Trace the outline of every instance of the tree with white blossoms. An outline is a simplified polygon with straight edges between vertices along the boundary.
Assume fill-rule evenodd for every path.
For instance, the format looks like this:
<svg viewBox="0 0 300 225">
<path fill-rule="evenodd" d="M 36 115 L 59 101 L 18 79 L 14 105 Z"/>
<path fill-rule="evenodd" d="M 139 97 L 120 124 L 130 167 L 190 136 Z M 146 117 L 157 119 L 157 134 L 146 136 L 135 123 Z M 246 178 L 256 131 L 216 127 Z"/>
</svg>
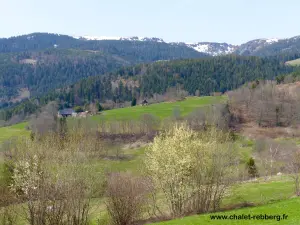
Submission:
<svg viewBox="0 0 300 225">
<path fill-rule="evenodd" d="M 39 156 L 35 155 L 31 159 L 23 160 L 19 161 L 15 164 L 12 179 L 13 181 L 11 185 L 11 189 L 18 195 L 25 195 L 27 198 L 31 193 L 31 192 L 37 189 L 40 182 L 43 174 L 40 167 L 38 157 Z"/>
<path fill-rule="evenodd" d="M 150 176 L 156 184 L 157 188 L 163 192 L 171 212 L 173 216 L 179 216 L 191 211 L 198 212 L 206 211 L 211 208 L 215 209 L 215 201 L 219 202 L 229 184 L 226 178 L 232 175 L 235 170 L 233 152 L 227 143 L 229 140 L 229 136 L 213 128 L 201 133 L 197 133 L 184 124 L 175 124 L 174 127 L 163 132 L 155 138 L 153 143 L 146 151 L 145 165 Z"/>
</svg>

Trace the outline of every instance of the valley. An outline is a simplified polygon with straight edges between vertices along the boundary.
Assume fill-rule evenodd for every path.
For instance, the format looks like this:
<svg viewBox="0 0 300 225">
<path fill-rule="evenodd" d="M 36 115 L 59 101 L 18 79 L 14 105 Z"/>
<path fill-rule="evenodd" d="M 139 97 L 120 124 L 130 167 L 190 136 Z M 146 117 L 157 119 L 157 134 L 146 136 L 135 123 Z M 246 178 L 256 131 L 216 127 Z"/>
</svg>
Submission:
<svg viewBox="0 0 300 225">
<path fill-rule="evenodd" d="M 254 214 L 288 214 L 288 220 L 280 220 L 281 224 L 297 224 L 298 219 L 300 159 L 299 154 L 300 135 L 299 131 L 300 71 L 298 64 L 300 53 L 300 39 L 296 37 L 284 39 L 256 39 L 240 45 L 211 42 L 186 43 L 182 42 L 165 42 L 162 38 L 134 37 L 73 36 L 45 33 L 34 33 L 0 40 L 0 223 L 12 225 L 42 224 L 46 225 L 157 224 L 232 224 L 230 220 L 213 220 L 211 215 Z M 236 220 L 234 224 L 274 224 L 274 220 L 241 221 Z M 71 111 L 66 114 L 57 114 L 62 110 Z"/>
</svg>

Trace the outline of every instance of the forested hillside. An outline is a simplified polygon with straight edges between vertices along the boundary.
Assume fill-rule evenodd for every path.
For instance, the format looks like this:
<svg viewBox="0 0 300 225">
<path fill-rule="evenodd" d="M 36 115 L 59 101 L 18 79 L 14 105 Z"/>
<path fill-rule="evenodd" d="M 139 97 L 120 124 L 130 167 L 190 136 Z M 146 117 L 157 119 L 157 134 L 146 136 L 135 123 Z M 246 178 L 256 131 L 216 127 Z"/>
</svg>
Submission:
<svg viewBox="0 0 300 225">
<path fill-rule="evenodd" d="M 10 54 L 0 54 L 0 101 L 4 103 L 18 96 L 20 89 L 25 88 L 29 90 L 31 96 L 36 96 L 40 94 L 43 94 L 50 90 L 72 84 L 83 78 L 104 73 L 111 70 L 118 68 L 125 65 L 130 65 L 130 62 L 117 57 L 100 52 L 96 52 L 79 50 L 65 50 L 52 49 L 36 52 L 26 52 Z"/>
<path fill-rule="evenodd" d="M 130 101 L 133 97 L 140 98 L 141 96 L 149 98 L 155 94 L 162 94 L 166 92 L 167 88 L 176 86 L 187 91 L 191 95 L 208 95 L 212 92 L 223 92 L 234 89 L 249 81 L 260 79 L 274 79 L 277 75 L 292 72 L 293 68 L 281 63 L 274 59 L 266 59 L 255 57 L 231 56 L 218 57 L 201 59 L 180 60 L 165 62 L 158 62 L 150 64 L 142 64 L 131 67 L 124 67 L 115 72 L 100 76 L 90 77 L 68 87 L 50 93 L 42 97 L 37 97 L 24 102 L 18 106 L 2 112 L 2 118 L 7 119 L 16 114 L 21 113 L 24 115 L 34 112 L 36 109 L 50 101 L 57 100 L 60 104 L 69 106 L 82 105 L 92 102 L 99 101 L 112 100 L 115 102 Z"/>
<path fill-rule="evenodd" d="M 15 52 L 34 51 L 43 50 L 48 48 L 67 49 L 75 49 L 99 51 L 121 57 L 125 59 L 136 63 L 141 62 L 149 62 L 159 60 L 167 60 L 187 58 L 196 58 L 208 56 L 207 54 L 202 53 L 195 51 L 195 50 L 184 45 L 180 45 L 156 41 L 156 39 L 147 39 L 143 41 L 117 40 L 94 40 L 78 39 L 65 35 L 42 33 L 34 33 L 32 34 L 9 38 L 0 38 L 0 53 Z"/>
<path fill-rule="evenodd" d="M 64 35 L 49 34 L 43 33 L 37 33 L 4 39 L 0 39 L 0 104 L 19 99 L 24 89 L 28 90 L 31 96 L 36 96 L 47 92 L 56 88 L 72 84 L 83 78 L 102 74 L 119 68 L 123 66 L 154 61 L 206 57 L 207 55 L 196 51 L 186 46 L 169 44 L 163 42 L 159 42 L 151 39 L 143 41 L 113 40 L 106 40 L 98 41 L 79 39 Z"/>
<path fill-rule="evenodd" d="M 236 54 L 243 55 L 251 55 L 263 57 L 269 56 L 284 55 L 288 55 L 299 54 L 300 52 L 300 36 L 284 39 L 258 39 L 250 41 L 241 45 L 236 49 L 234 53 Z"/>
</svg>

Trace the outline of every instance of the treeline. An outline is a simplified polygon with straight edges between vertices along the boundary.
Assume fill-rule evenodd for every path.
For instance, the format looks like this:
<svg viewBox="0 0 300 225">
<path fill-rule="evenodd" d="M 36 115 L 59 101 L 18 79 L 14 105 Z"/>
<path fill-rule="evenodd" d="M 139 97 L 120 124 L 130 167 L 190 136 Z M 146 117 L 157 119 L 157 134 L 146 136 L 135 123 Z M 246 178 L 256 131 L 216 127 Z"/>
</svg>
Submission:
<svg viewBox="0 0 300 225">
<path fill-rule="evenodd" d="M 22 103 L 17 106 L 1 112 L 0 118 L 7 120 L 11 118 L 13 115 L 20 114 L 26 115 L 35 111 L 36 109 L 50 101 L 58 101 L 62 107 L 72 107 L 76 105 L 84 105 L 97 100 L 101 102 L 108 100 L 115 102 L 119 102 L 130 101 L 134 98 L 151 98 L 155 94 L 163 94 L 171 87 L 179 87 L 185 90 L 191 95 L 209 95 L 213 92 L 225 92 L 236 88 L 247 82 L 258 79 L 274 79 L 277 75 L 289 73 L 295 69 L 288 67 L 274 59 L 265 59 L 254 57 L 232 56 L 217 57 L 204 59 L 197 59 L 181 60 L 165 62 L 159 62 L 151 64 L 142 64 L 131 67 L 123 67 L 116 72 L 101 76 L 90 77 L 68 87 L 41 97 L 33 98 Z"/>
</svg>

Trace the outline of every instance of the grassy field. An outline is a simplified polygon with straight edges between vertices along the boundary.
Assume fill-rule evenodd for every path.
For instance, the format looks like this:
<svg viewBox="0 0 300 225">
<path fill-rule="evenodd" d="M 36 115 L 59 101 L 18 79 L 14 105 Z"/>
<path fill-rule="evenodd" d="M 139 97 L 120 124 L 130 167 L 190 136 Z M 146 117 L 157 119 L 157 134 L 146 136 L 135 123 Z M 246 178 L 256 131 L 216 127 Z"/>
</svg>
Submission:
<svg viewBox="0 0 300 225">
<path fill-rule="evenodd" d="M 246 203 L 250 203 L 261 206 L 230 211 L 229 211 L 224 214 L 229 215 L 234 213 L 239 214 L 258 214 L 262 213 L 271 214 L 280 214 L 284 213 L 289 215 L 289 220 L 279 222 L 285 224 L 296 224 L 297 219 L 300 219 L 296 212 L 297 212 L 296 207 L 299 207 L 300 200 L 296 199 L 289 200 L 294 194 L 293 180 L 288 176 L 274 176 L 269 180 L 265 181 L 262 177 L 255 181 L 237 184 L 230 189 L 223 201 L 221 207 L 226 208 L 229 206 Z M 129 171 L 135 173 L 139 173 L 142 171 L 143 159 L 146 148 L 144 147 L 138 147 L 140 148 L 128 149 L 124 149 L 119 153 L 126 157 L 114 160 L 106 159 L 96 159 L 90 162 L 89 165 L 93 170 L 96 173 L 101 177 L 104 172 L 113 171 Z M 251 224 L 246 221 L 211 221 L 209 215 L 202 215 L 200 216 L 192 216 L 177 220 L 160 223 L 163 224 Z M 103 221 L 107 220 L 107 215 L 105 207 L 105 199 L 92 199 L 92 222 L 96 225 L 98 219 Z M 236 142 L 237 147 L 237 151 L 242 152 L 246 159 L 251 153 L 253 143 L 249 140 L 241 138 Z M 270 221 L 255 221 L 254 224 L 273 224 L 274 220 Z M 25 224 L 20 221 L 19 220 L 18 225 Z M 225 213 L 217 213 L 222 215 Z M 111 154 L 114 154 L 114 149 Z M 162 206 L 164 210 L 166 208 Z"/>
<path fill-rule="evenodd" d="M 291 60 L 292 61 L 287 61 L 286 64 L 293 66 L 299 66 L 300 64 L 300 57 L 299 59 Z"/>
<path fill-rule="evenodd" d="M 6 127 L 1 127 L 0 130 L 0 143 L 12 137 L 19 136 L 28 136 L 30 132 L 27 129 L 26 131 L 27 122 L 22 122 L 24 123 L 21 123 Z"/>
<path fill-rule="evenodd" d="M 180 219 L 158 223 L 155 224 L 166 225 L 175 225 L 180 224 L 184 225 L 205 224 L 235 225 L 256 224 L 273 224 L 298 225 L 300 220 L 299 208 L 300 202 L 300 198 L 295 198 L 287 200 L 267 205 L 256 207 L 252 207 L 236 210 L 224 212 L 213 214 L 208 214 L 185 217 Z M 225 215 L 229 216 L 234 214 L 237 215 L 242 215 L 242 214 L 254 216 L 255 215 L 265 214 L 270 215 L 282 215 L 284 214 L 288 216 L 286 220 L 279 217 L 280 221 L 276 220 L 279 218 L 272 219 L 266 220 L 257 220 L 253 219 L 249 220 L 221 220 L 211 219 L 210 215 Z"/>
<path fill-rule="evenodd" d="M 139 106 L 124 108 L 116 109 L 105 111 L 100 115 L 94 116 L 93 119 L 97 121 L 102 120 L 125 120 L 138 119 L 144 114 L 151 114 L 156 116 L 161 119 L 168 118 L 166 117 L 172 116 L 173 110 L 178 107 L 182 116 L 187 114 L 200 107 L 217 103 L 224 101 L 227 99 L 225 96 L 219 96 L 215 97 L 211 96 L 207 96 L 205 97 L 190 97 L 183 101 L 175 102 L 168 102 L 153 104 L 146 106 Z"/>
<path fill-rule="evenodd" d="M 226 101 L 226 96 L 218 96 L 216 97 L 208 96 L 206 97 L 191 97 L 179 102 L 165 103 L 152 104 L 148 106 L 139 106 L 124 108 L 109 110 L 105 111 L 100 115 L 93 116 L 91 119 L 94 121 L 98 121 L 125 120 L 130 120 L 139 119 L 142 115 L 147 113 L 152 114 L 156 116 L 161 119 L 163 119 L 172 115 L 174 108 L 178 107 L 182 115 L 186 115 L 199 107 L 221 102 Z M 29 135 L 30 132 L 24 128 L 29 123 L 26 122 L 18 124 L 12 126 L 0 128 L 0 143 L 12 137 L 16 136 Z"/>
<path fill-rule="evenodd" d="M 221 208 L 227 208 L 236 205 L 247 203 L 257 205 L 257 207 L 239 209 L 215 214 L 218 215 L 244 214 L 287 214 L 289 219 L 278 222 L 273 220 L 249 220 L 227 220 L 211 220 L 209 214 L 186 217 L 181 219 L 158 223 L 161 224 L 240 224 L 272 224 L 276 223 L 285 224 L 299 224 L 300 214 L 298 215 L 298 209 L 300 205 L 300 199 L 296 198 L 292 198 L 294 194 L 294 187 L 293 180 L 288 176 L 275 176 L 266 181 L 262 177 L 255 181 L 241 183 L 233 186 L 228 192 L 221 205 Z M 226 97 L 192 97 L 180 102 L 154 104 L 147 106 L 139 106 L 105 111 L 102 115 L 93 116 L 91 119 L 95 122 L 105 120 L 109 121 L 114 120 L 125 120 L 138 119 L 145 113 L 153 114 L 161 119 L 167 118 L 173 114 L 174 108 L 179 108 L 182 116 L 188 114 L 197 108 L 224 101 L 226 101 Z M 96 158 L 90 161 L 88 166 L 100 177 L 106 172 L 115 171 L 128 171 L 138 174 L 142 172 L 144 154 L 147 147 L 124 148 L 122 146 L 110 150 L 112 154 L 116 154 L 117 151 L 125 157 L 115 159 L 105 158 Z M 254 141 L 244 137 L 239 136 L 234 145 L 238 154 L 240 154 L 242 161 L 241 166 L 244 166 L 246 162 L 252 154 Z M 21 123 L 13 126 L 0 128 L 0 143 L 14 136 L 28 136 L 29 132 L 26 128 L 27 123 Z M 105 199 L 101 198 L 92 200 L 93 209 L 92 212 L 92 220 L 95 225 L 98 219 L 107 220 L 107 214 L 105 208 Z M 25 224 L 20 221 L 18 225 Z"/>
</svg>

